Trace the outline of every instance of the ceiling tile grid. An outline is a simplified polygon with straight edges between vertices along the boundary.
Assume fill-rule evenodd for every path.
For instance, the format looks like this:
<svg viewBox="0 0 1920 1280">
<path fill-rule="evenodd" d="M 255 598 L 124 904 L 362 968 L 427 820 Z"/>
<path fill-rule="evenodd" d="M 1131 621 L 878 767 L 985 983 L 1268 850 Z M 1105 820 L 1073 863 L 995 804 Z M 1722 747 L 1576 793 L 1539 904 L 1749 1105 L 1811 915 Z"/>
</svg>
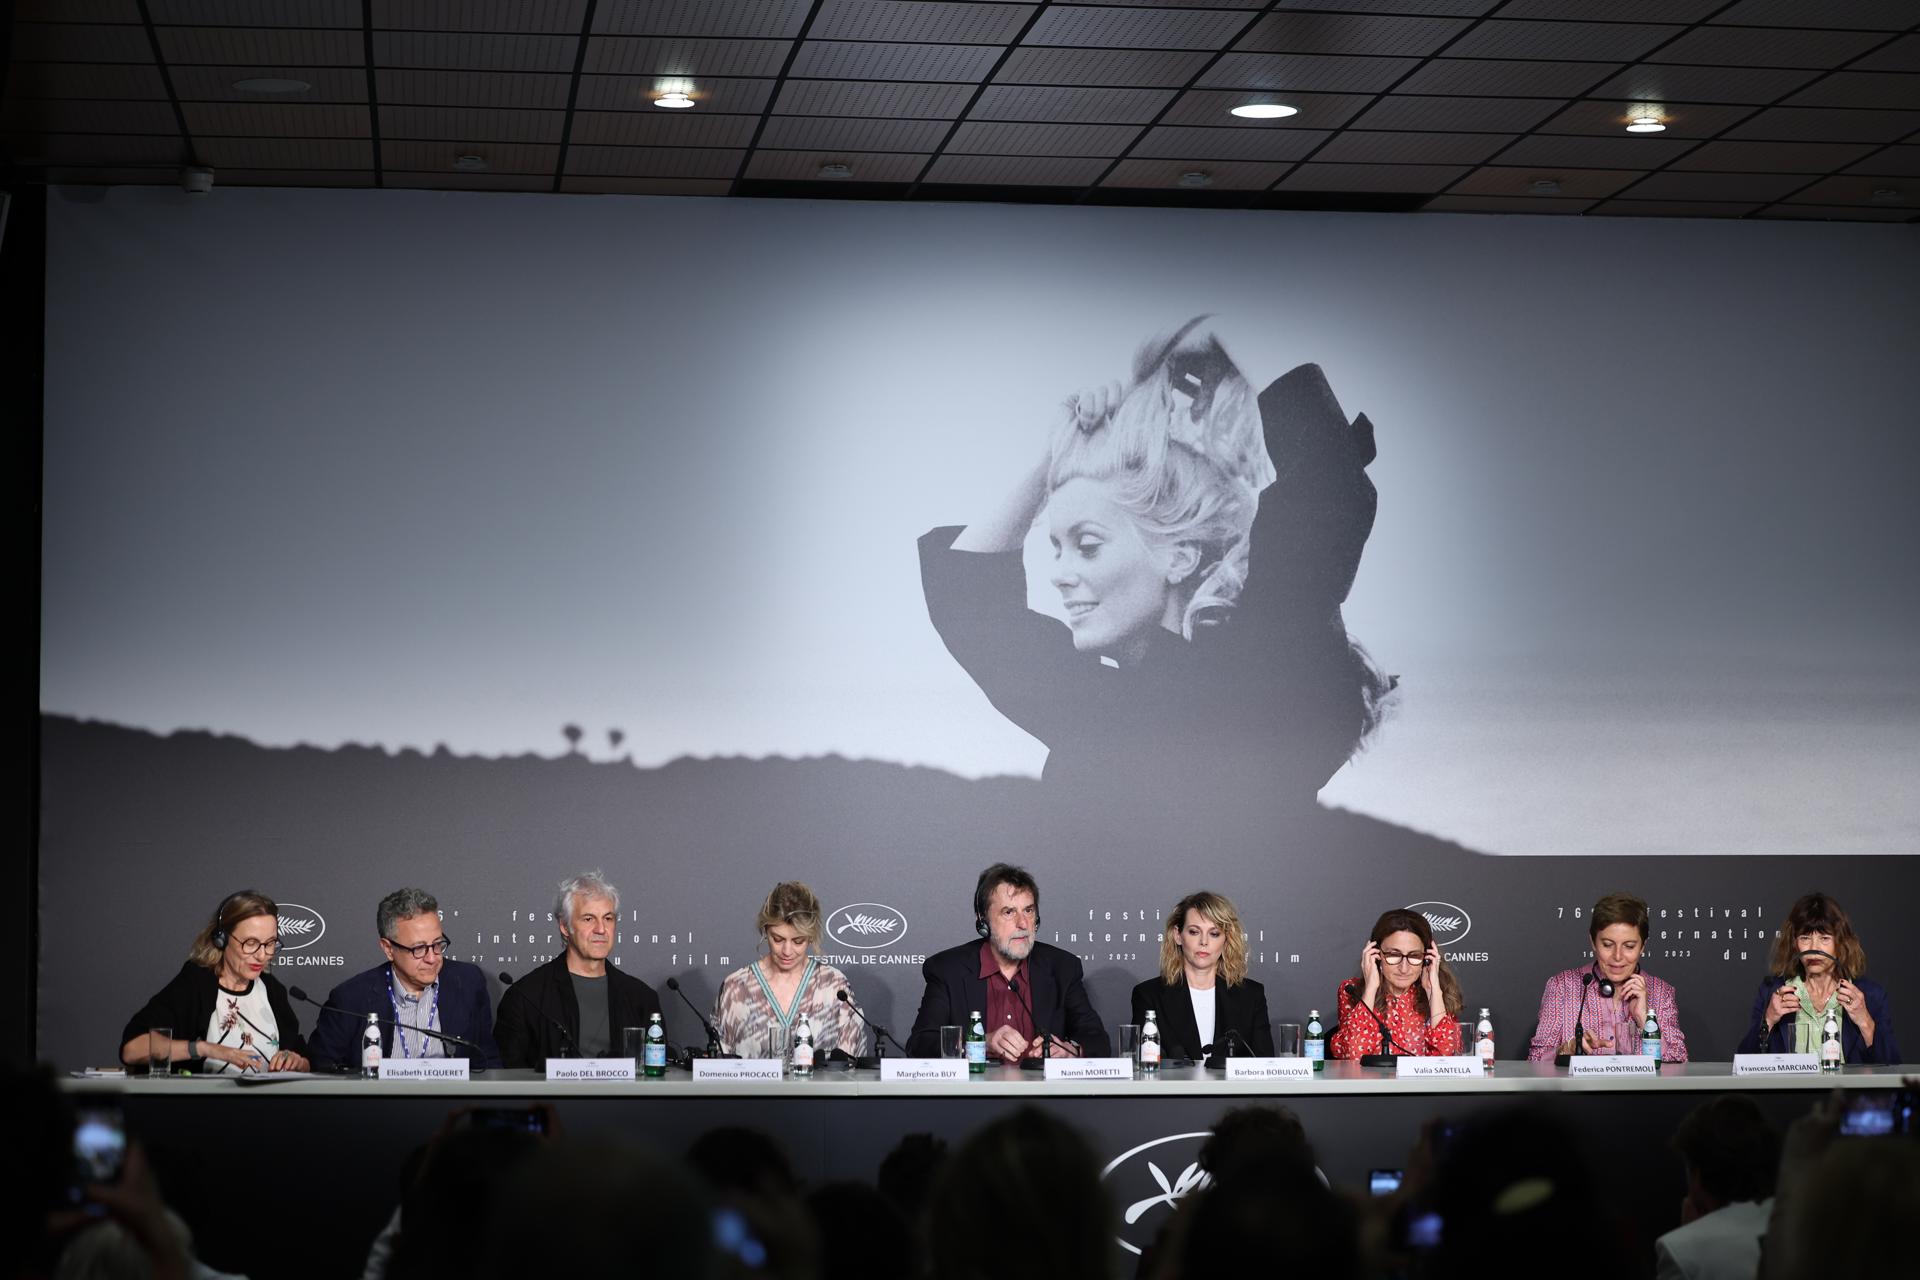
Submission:
<svg viewBox="0 0 1920 1280">
<path fill-rule="evenodd" d="M 381 104 L 471 106 L 497 108 L 565 109 L 568 99 L 570 77 L 550 74 L 393 69 L 380 67 L 375 74 L 376 93 Z"/>
<path fill-rule="evenodd" d="M 1188 175 L 1201 174 L 1206 180 L 1199 187 L 1219 191 L 1260 191 L 1269 187 L 1287 171 L 1289 164 L 1236 161 L 1211 161 L 1197 162 L 1152 158 L 1131 158 L 1121 161 L 1101 182 L 1101 187 L 1196 189 Z"/>
<path fill-rule="evenodd" d="M 1121 8 L 1055 5 L 1042 12 L 1022 41 L 1024 45 L 1199 50 L 1224 49 L 1251 21 L 1245 12 L 1196 9 Z"/>
<path fill-rule="evenodd" d="M 801 150 L 756 150 L 748 165 L 745 176 L 751 179 L 790 181 L 832 180 L 822 178 L 821 169 L 827 165 L 846 165 L 850 171 L 844 181 L 910 183 L 916 179 L 931 157 L 930 153 L 866 152 L 851 149 Z"/>
<path fill-rule="evenodd" d="M 1140 132 L 1132 125 L 1094 125 L 1054 123 L 968 122 L 960 125 L 945 148 L 947 154 L 1015 156 L 1094 156 L 1112 158 L 1121 154 Z"/>
<path fill-rule="evenodd" d="M 1277 13 L 1268 15 L 1233 47 L 1239 52 L 1342 54 L 1363 50 L 1372 56 L 1428 57 L 1472 25 L 1468 19 L 1318 13 Z"/>
<path fill-rule="evenodd" d="M 1480 164 L 1514 139 L 1504 135 L 1347 131 L 1332 140 L 1313 157 L 1316 161 L 1360 163 Z"/>
<path fill-rule="evenodd" d="M 1489 166 L 1475 170 L 1449 189 L 1447 194 L 1523 198 L 1531 200 L 1574 199 L 1591 199 L 1609 196 L 1645 175 L 1637 171 L 1580 169 L 1554 170 L 1550 168 Z M 1535 184 L 1552 182 L 1553 190 L 1540 190 Z"/>
<path fill-rule="evenodd" d="M 955 118 L 965 109 L 974 87 L 966 85 L 857 81 L 787 81 L 780 90 L 773 106 L 776 114 L 889 117 L 894 118 Z"/>
<path fill-rule="evenodd" d="M 663 35 L 790 39 L 797 37 L 812 6 L 812 0 L 729 0 L 724 4 L 706 0 L 599 0 L 594 11 L 592 31 L 597 34 L 638 36 Z"/>
<path fill-rule="evenodd" d="M 895 120 L 872 118 L 834 118 L 791 116 L 770 117 L 759 141 L 759 148 L 819 151 L 930 153 L 943 141 L 952 126 L 944 120 Z M 750 166 L 749 176 L 772 176 L 753 173 Z"/>
<path fill-rule="evenodd" d="M 1165 89 L 1146 89 L 1019 86 L 994 84 L 985 88 L 968 113 L 969 119 L 1145 124 L 1159 115 L 1176 99 L 1176 91 Z"/>
<path fill-rule="evenodd" d="M 1130 152 L 1133 157 L 1187 160 L 1233 160 L 1263 162 L 1283 162 L 1303 159 L 1333 135 L 1325 131 L 1301 130 L 1254 131 L 1181 127 L 1158 127 L 1150 131 Z"/>
</svg>

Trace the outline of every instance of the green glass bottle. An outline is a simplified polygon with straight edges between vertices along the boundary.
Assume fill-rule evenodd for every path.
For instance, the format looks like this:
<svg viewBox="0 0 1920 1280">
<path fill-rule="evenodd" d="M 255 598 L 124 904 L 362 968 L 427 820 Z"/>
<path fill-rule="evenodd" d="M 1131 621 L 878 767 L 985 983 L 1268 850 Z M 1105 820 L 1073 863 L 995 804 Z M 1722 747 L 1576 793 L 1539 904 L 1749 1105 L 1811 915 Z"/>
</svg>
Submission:
<svg viewBox="0 0 1920 1280">
<path fill-rule="evenodd" d="M 983 1018 L 981 1012 L 976 1010 L 970 1012 L 965 1038 L 966 1057 L 969 1065 L 969 1074 L 981 1074 L 985 1072 L 987 1063 L 987 1049 Z"/>
</svg>

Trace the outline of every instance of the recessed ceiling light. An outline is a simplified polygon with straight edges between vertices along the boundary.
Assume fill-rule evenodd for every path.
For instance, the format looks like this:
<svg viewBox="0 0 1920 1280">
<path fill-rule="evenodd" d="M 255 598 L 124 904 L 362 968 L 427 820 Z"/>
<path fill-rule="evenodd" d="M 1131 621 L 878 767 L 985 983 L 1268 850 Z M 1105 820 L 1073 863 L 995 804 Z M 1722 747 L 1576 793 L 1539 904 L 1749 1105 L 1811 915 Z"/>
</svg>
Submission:
<svg viewBox="0 0 1920 1280">
<path fill-rule="evenodd" d="M 235 82 L 230 86 L 237 91 L 270 94 L 291 94 L 309 91 L 312 87 L 309 82 L 288 78 L 269 78 L 246 78 Z"/>
<path fill-rule="evenodd" d="M 1187 188 L 1203 188 L 1211 185 L 1212 179 L 1207 171 L 1193 170 L 1182 173 L 1178 179 L 1178 185 Z"/>
<path fill-rule="evenodd" d="M 1230 114 L 1243 118 L 1254 119 L 1270 119 L 1288 117 L 1298 113 L 1298 108 L 1276 103 L 1253 103 L 1230 108 Z"/>
<path fill-rule="evenodd" d="M 1632 122 L 1626 127 L 1626 131 L 1638 133 L 1653 133 L 1663 131 L 1667 128 L 1657 115 L 1641 115 L 1633 118 Z"/>
<path fill-rule="evenodd" d="M 670 109 L 682 109 L 691 108 L 696 105 L 693 99 L 686 92 L 674 91 L 661 94 L 654 102 L 655 106 Z"/>
<path fill-rule="evenodd" d="M 1871 201 L 1876 204 L 1896 204 L 1902 201 L 1902 191 L 1896 188 L 1888 187 L 1880 187 L 1873 190 L 1871 194 Z"/>
<path fill-rule="evenodd" d="M 1561 189 L 1559 181 L 1552 178 L 1535 178 L 1530 183 L 1530 191 L 1536 195 L 1557 195 Z"/>
<path fill-rule="evenodd" d="M 458 172 L 471 173 L 488 171 L 488 161 L 482 156 L 475 154 L 464 154 L 455 158 L 451 167 Z"/>
<path fill-rule="evenodd" d="M 820 165 L 816 175 L 823 179 L 846 179 L 852 176 L 853 171 L 850 165 L 837 162 L 831 162 Z"/>
</svg>

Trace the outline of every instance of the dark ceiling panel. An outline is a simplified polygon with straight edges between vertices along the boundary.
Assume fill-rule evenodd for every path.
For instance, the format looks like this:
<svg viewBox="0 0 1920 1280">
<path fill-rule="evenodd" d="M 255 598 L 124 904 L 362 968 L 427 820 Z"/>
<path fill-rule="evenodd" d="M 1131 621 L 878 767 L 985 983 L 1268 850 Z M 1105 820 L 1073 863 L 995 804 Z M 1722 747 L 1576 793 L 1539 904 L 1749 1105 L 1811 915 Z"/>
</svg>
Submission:
<svg viewBox="0 0 1920 1280">
<path fill-rule="evenodd" d="M 1174 90 L 1091 87 L 1050 87 L 994 85 L 984 89 L 968 116 L 976 120 L 1021 120 L 1145 124 L 1159 114 L 1176 95 Z"/>
<path fill-rule="evenodd" d="M 1043 12 L 1023 41 L 1024 45 L 1211 50 L 1223 48 L 1251 19 L 1244 12 L 1194 9 L 1124 8 L 1081 6 L 1052 6 Z"/>
<path fill-rule="evenodd" d="M 813 0 L 728 0 L 725 4 L 708 0 L 599 0 L 594 12 L 593 31 L 597 34 L 638 36 L 663 35 L 790 39 L 797 36 Z"/>
<path fill-rule="evenodd" d="M 1582 62 L 1471 60 L 1438 59 L 1426 65 L 1396 88 L 1396 92 L 1410 94 L 1452 94 L 1475 96 L 1567 97 L 1580 94 L 1613 71 L 1612 65 Z"/>
<path fill-rule="evenodd" d="M 1379 93 L 1386 90 L 1419 64 L 1417 59 L 1270 54 L 1230 53 L 1221 57 L 1196 83 L 1203 88 Z"/>
<path fill-rule="evenodd" d="M 1274 13 L 1263 18 L 1253 31 L 1235 45 L 1236 52 L 1280 52 L 1333 54 L 1366 53 L 1370 55 L 1420 57 L 1429 55 L 1471 25 L 1467 19 L 1314 13 Z"/>
<path fill-rule="evenodd" d="M 1592 92 L 1594 98 L 1611 97 L 1625 102 L 1770 104 L 1821 75 L 1818 70 L 1641 64 L 1627 69 Z"/>
<path fill-rule="evenodd" d="M 1515 132 L 1530 129 L 1561 106 L 1560 98 L 1485 98 L 1403 95 L 1395 94 L 1380 99 L 1378 103 L 1352 123 L 1357 127 L 1371 129 L 1423 129 L 1470 132 Z"/>
<path fill-rule="evenodd" d="M 1482 23 L 1446 50 L 1449 57 L 1621 62 L 1635 59 L 1683 31 L 1684 27 L 1622 23 L 1532 22 L 1491 20 Z"/>
</svg>

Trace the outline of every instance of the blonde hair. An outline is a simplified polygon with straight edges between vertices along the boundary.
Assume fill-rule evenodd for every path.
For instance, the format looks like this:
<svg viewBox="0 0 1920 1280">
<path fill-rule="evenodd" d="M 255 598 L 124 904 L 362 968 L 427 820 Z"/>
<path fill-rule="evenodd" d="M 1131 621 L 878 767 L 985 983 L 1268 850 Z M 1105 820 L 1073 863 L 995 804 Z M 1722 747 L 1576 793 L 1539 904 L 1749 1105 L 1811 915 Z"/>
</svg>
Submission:
<svg viewBox="0 0 1920 1280">
<path fill-rule="evenodd" d="M 783 882 L 776 885 L 765 900 L 759 912 L 755 928 L 763 938 L 773 925 L 784 925 L 803 934 L 808 943 L 818 945 L 822 924 L 820 903 L 814 892 L 802 882 Z"/>
<path fill-rule="evenodd" d="M 1076 411 L 1069 411 L 1055 430 L 1049 448 L 1048 492 L 1082 477 L 1107 485 L 1107 496 L 1133 518 L 1143 539 L 1158 550 L 1189 543 L 1198 551 L 1198 565 L 1177 588 L 1184 596 L 1180 633 L 1191 640 L 1195 627 L 1218 623 L 1234 607 L 1247 578 L 1251 530 L 1261 491 L 1275 476 L 1264 446 L 1263 427 L 1254 391 L 1213 336 L 1187 342 L 1202 316 L 1143 345 L 1135 359 L 1133 384 L 1107 422 L 1083 431 Z"/>
<path fill-rule="evenodd" d="M 217 931 L 231 936 L 232 930 L 242 921 L 261 916 L 274 916 L 278 929 L 278 908 L 274 900 L 255 890 L 247 889 L 230 895 L 217 907 L 213 916 L 194 938 L 189 951 L 189 961 L 205 969 L 218 970 L 225 947 L 213 945 L 213 936 Z"/>
<path fill-rule="evenodd" d="M 1161 950 L 1161 971 L 1164 982 L 1171 985 L 1180 978 L 1184 967 L 1181 949 L 1177 940 L 1185 926 L 1187 913 L 1197 912 L 1221 929 L 1224 938 L 1217 973 L 1228 986 L 1236 986 L 1245 978 L 1247 970 L 1247 951 L 1245 931 L 1233 903 L 1223 895 L 1203 891 L 1186 896 L 1174 905 L 1165 922 Z"/>
</svg>

